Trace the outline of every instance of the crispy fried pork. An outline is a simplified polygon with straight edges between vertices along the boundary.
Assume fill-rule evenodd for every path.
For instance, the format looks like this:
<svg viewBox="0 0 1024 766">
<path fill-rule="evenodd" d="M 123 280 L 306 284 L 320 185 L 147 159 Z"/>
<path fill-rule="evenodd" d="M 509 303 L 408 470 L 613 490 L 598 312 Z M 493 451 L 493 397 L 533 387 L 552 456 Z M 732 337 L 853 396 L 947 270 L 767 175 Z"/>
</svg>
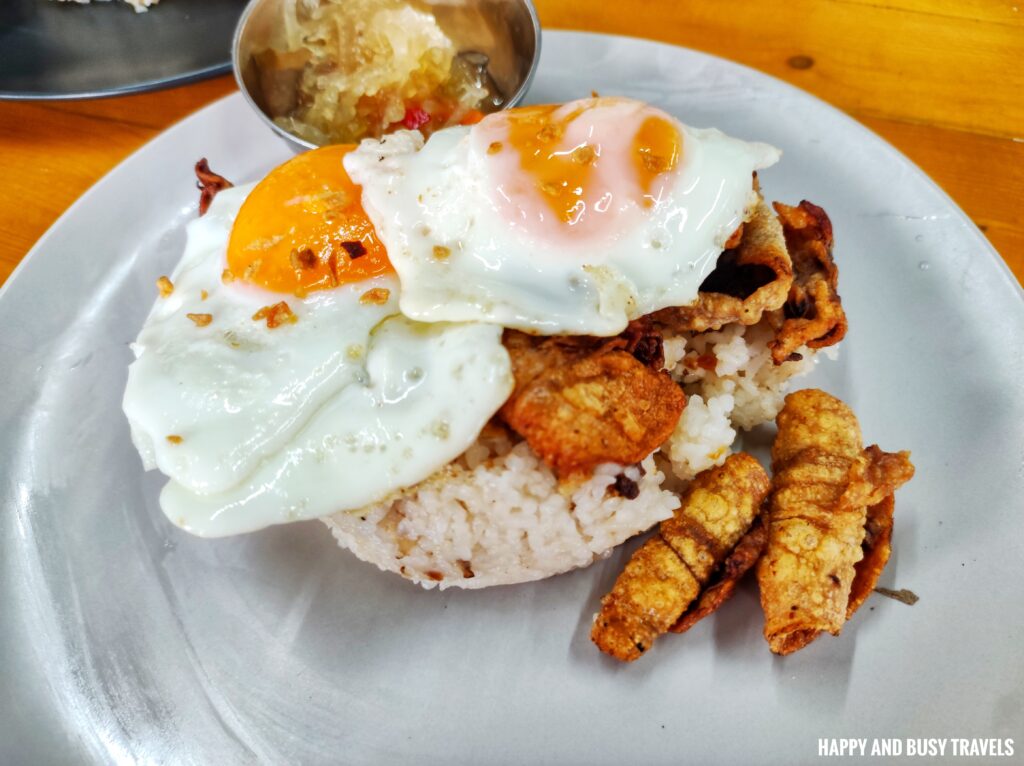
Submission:
<svg viewBox="0 0 1024 766">
<path fill-rule="evenodd" d="M 787 299 L 793 279 L 793 271 L 782 227 L 770 208 L 761 199 L 751 219 L 738 230 L 740 236 L 731 238 L 713 270 L 701 285 L 697 301 L 691 306 L 666 308 L 652 315 L 654 322 L 674 334 L 718 329 L 736 321 L 746 325 L 756 324 L 765 312 L 781 308 Z"/>
<path fill-rule="evenodd" d="M 868 507 L 864 540 L 862 544 L 863 557 L 855 566 L 855 574 L 847 607 L 847 621 L 851 618 L 873 591 L 883 570 L 889 559 L 891 552 L 891 541 L 894 518 L 894 495 L 889 494 L 879 503 Z"/>
<path fill-rule="evenodd" d="M 864 583 L 873 582 L 884 564 L 881 558 L 886 544 L 880 536 L 872 545 L 882 544 L 866 568 L 856 596 L 851 596 L 858 564 L 863 558 L 869 506 L 879 505 L 914 474 L 908 453 L 886 453 L 874 446 L 863 450 L 859 425 L 852 411 L 842 402 L 821 390 L 809 389 L 790 394 L 777 418 L 778 432 L 772 451 L 773 479 L 768 515 L 768 546 L 757 570 L 765 619 L 764 634 L 773 653 L 788 654 L 803 647 L 823 632 L 838 635 L 850 612 L 851 601 L 862 600 Z M 875 517 L 876 525 L 884 529 L 884 518 Z"/>
<path fill-rule="evenodd" d="M 755 565 L 763 553 L 767 543 L 767 529 L 758 517 L 723 563 L 717 575 L 707 584 L 697 600 L 669 630 L 675 633 L 684 633 L 701 620 L 718 610 L 734 594 L 738 584 L 749 570 Z"/>
<path fill-rule="evenodd" d="M 735 552 L 734 566 L 757 556 L 761 545 L 749 538 L 743 552 L 736 551 L 738 543 L 746 536 L 759 512 L 770 487 L 768 476 L 756 459 L 745 453 L 735 453 L 723 465 L 708 470 L 697 476 L 684 492 L 681 505 L 672 518 L 661 523 L 658 533 L 636 551 L 608 595 L 603 598 L 601 610 L 594 622 L 591 638 L 602 651 L 620 660 L 631 661 L 641 656 L 658 636 L 673 628 L 698 596 L 720 566 Z M 720 595 L 709 597 L 703 608 L 713 610 L 713 599 L 725 600 Z"/>
<path fill-rule="evenodd" d="M 672 433 L 685 405 L 685 394 L 666 372 L 661 370 L 660 337 L 638 330 L 613 339 L 581 337 L 537 337 L 506 329 L 504 342 L 512 360 L 515 389 L 500 411 L 500 416 L 565 482 L 588 477 L 599 464 L 612 462 L 626 465 L 639 462 L 661 445 Z"/>
<path fill-rule="evenodd" d="M 833 237 L 831 221 L 823 209 L 805 200 L 795 207 L 776 202 L 774 206 L 781 222 L 786 244 L 793 266 L 793 277 L 782 311 L 780 326 L 773 341 L 769 344 L 775 364 L 781 364 L 803 344 L 813 349 L 831 346 L 842 340 L 847 330 L 847 320 L 837 291 L 838 271 L 832 257 Z"/>
</svg>

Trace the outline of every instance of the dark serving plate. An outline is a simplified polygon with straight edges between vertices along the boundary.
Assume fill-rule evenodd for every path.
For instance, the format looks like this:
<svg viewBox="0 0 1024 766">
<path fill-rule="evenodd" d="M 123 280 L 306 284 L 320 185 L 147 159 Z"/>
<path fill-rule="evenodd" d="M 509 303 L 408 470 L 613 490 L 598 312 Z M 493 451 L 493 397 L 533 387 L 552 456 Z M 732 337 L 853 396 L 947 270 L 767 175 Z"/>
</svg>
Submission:
<svg viewBox="0 0 1024 766">
<path fill-rule="evenodd" d="M 83 5 L 45 0 L 0 0 L 0 99 L 58 99 L 100 97 L 161 88 L 229 71 L 232 33 L 246 0 L 165 0 L 145 13 L 137 13 L 121 0 Z"/>
</svg>

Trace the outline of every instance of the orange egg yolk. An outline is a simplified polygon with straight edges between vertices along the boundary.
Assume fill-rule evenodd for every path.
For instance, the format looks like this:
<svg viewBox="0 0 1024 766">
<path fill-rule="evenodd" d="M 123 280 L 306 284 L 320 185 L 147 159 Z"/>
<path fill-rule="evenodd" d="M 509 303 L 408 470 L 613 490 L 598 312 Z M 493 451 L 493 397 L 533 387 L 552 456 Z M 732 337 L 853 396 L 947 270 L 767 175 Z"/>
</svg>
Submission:
<svg viewBox="0 0 1024 766">
<path fill-rule="evenodd" d="M 562 108 L 558 104 L 518 108 L 508 112 L 508 141 L 518 153 L 521 168 L 534 181 L 536 188 L 558 220 L 568 224 L 576 224 L 586 207 L 586 201 L 598 200 L 608 190 L 595 188 L 595 174 L 604 148 L 599 138 L 575 143 L 566 139 L 567 130 L 572 122 L 583 117 L 588 108 L 601 101 L 594 101 L 570 111 L 556 112 Z M 668 119 L 652 115 L 644 118 L 637 129 L 629 146 L 627 160 L 642 197 L 641 205 L 648 207 L 653 205 L 652 190 L 658 176 L 673 171 L 681 160 L 682 138 L 676 126 Z M 498 152 L 502 147 L 493 143 L 489 151 Z"/>
<path fill-rule="evenodd" d="M 662 117 L 648 116 L 641 124 L 633 140 L 631 157 L 647 205 L 652 204 L 651 195 L 657 177 L 674 170 L 679 162 L 681 153 L 681 137 L 675 125 Z"/>
<path fill-rule="evenodd" d="M 353 144 L 322 147 L 302 154 L 275 169 L 254 188 L 242 205 L 231 232 L 227 253 L 228 270 L 231 276 L 278 293 L 290 293 L 301 297 L 312 291 L 332 288 L 342 284 L 361 281 L 393 270 L 386 251 L 361 205 L 361 188 L 350 179 L 342 164 L 343 156 L 356 148 Z"/>
</svg>

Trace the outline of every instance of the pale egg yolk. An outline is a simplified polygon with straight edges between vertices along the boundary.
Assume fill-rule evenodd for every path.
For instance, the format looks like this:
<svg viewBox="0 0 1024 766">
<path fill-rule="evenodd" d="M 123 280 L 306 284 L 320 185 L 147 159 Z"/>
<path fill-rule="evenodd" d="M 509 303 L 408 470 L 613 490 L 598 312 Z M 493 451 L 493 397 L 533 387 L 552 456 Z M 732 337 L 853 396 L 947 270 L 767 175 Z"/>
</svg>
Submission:
<svg viewBox="0 0 1024 766">
<path fill-rule="evenodd" d="M 227 253 L 228 271 L 231 277 L 277 292 L 302 296 L 311 291 L 333 288 L 341 284 L 361 281 L 393 270 L 386 251 L 361 205 L 361 187 L 353 183 L 343 166 L 342 159 L 355 145 L 335 145 L 306 152 L 278 167 L 262 180 L 247 197 L 232 228 Z"/>
<path fill-rule="evenodd" d="M 623 116 L 614 112 L 621 107 L 614 100 L 597 99 L 574 105 L 545 105 L 520 108 L 486 118 L 477 129 L 486 130 L 487 142 L 485 151 L 502 198 L 519 208 L 519 218 L 534 219 L 545 229 L 552 218 L 563 228 L 571 227 L 577 235 L 606 227 L 609 219 L 631 207 L 648 208 L 655 206 L 666 180 L 675 172 L 683 156 L 683 138 L 677 126 L 669 118 L 651 110 Z"/>
<path fill-rule="evenodd" d="M 599 149 L 587 142 L 574 147 L 562 147 L 566 125 L 579 114 L 578 110 L 558 118 L 553 113 L 560 107 L 553 105 L 519 108 L 508 115 L 508 144 L 518 153 L 520 168 L 531 177 L 537 192 L 560 221 L 571 224 L 582 212 L 584 191 L 591 181 Z M 502 147 L 492 144 L 488 152 L 498 153 Z"/>
<path fill-rule="evenodd" d="M 631 155 L 640 185 L 643 191 L 645 206 L 653 204 L 652 195 L 656 179 L 663 174 L 674 171 L 679 161 L 681 153 L 681 137 L 677 128 L 669 121 L 659 116 L 648 116 L 643 120 L 634 136 Z"/>
</svg>

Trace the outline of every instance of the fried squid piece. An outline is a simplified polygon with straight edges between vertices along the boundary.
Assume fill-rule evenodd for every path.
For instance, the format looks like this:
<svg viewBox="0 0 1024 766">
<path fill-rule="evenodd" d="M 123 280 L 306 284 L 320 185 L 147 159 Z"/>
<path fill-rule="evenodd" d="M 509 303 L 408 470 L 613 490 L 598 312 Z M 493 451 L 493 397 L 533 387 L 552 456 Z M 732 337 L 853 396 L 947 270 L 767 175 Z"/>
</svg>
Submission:
<svg viewBox="0 0 1024 766">
<path fill-rule="evenodd" d="M 233 184 L 223 177 L 211 171 L 206 158 L 202 158 L 195 164 L 195 173 L 197 177 L 197 187 L 200 191 L 199 213 L 200 217 L 205 214 L 217 193 L 227 188 L 231 188 Z"/>
<path fill-rule="evenodd" d="M 599 464 L 612 462 L 626 465 L 639 462 L 661 445 L 672 433 L 685 405 L 685 394 L 660 366 L 664 362 L 659 341 L 642 332 L 613 339 L 578 337 L 539 338 L 507 329 L 503 339 L 511 358 L 516 388 L 499 413 L 506 424 L 521 436 L 561 480 L 570 482 L 588 477 Z"/>
<path fill-rule="evenodd" d="M 767 545 L 767 529 L 758 517 L 752 526 L 725 560 L 718 573 L 704 589 L 698 599 L 669 630 L 675 633 L 684 633 L 698 622 L 716 611 L 734 595 L 737 586 L 744 576 L 759 560 Z"/>
<path fill-rule="evenodd" d="M 721 466 L 704 471 L 691 482 L 681 498 L 682 504 L 672 518 L 661 523 L 657 534 L 648 540 L 635 552 L 609 594 L 605 596 L 592 628 L 591 639 L 604 652 L 622 661 L 632 661 L 641 656 L 658 636 L 670 630 L 700 594 L 702 589 L 748 531 L 758 514 L 770 487 L 769 478 L 756 459 L 745 453 L 735 453 Z"/>
<path fill-rule="evenodd" d="M 785 303 L 793 278 L 793 271 L 782 228 L 778 220 L 762 199 L 758 204 L 751 219 L 738 230 L 739 236 L 731 238 L 713 270 L 701 284 L 696 302 L 689 306 L 667 308 L 653 314 L 655 322 L 676 334 L 693 331 L 716 330 L 729 323 L 756 324 L 764 312 L 779 309 Z"/>
<path fill-rule="evenodd" d="M 785 361 L 800 347 L 805 345 L 813 349 L 831 346 L 842 340 L 847 330 L 847 320 L 837 291 L 838 271 L 832 257 L 833 237 L 831 221 L 823 209 L 805 200 L 795 207 L 776 202 L 774 206 L 784 231 L 786 245 L 793 265 L 793 279 L 781 313 L 781 323 L 774 340 L 769 343 L 773 361 L 777 365 Z"/>
<path fill-rule="evenodd" d="M 778 432 L 772 451 L 773 479 L 768 514 L 768 544 L 757 570 L 765 621 L 764 634 L 773 652 L 785 655 L 804 647 L 824 631 L 837 636 L 848 617 L 858 563 L 863 559 L 868 520 L 867 507 L 883 504 L 914 472 L 907 452 L 888 454 L 873 446 L 863 450 L 858 420 L 845 404 L 821 390 L 809 389 L 789 394 L 777 418 Z M 884 565 L 879 553 L 863 571 L 865 582 L 874 580 Z"/>
</svg>

